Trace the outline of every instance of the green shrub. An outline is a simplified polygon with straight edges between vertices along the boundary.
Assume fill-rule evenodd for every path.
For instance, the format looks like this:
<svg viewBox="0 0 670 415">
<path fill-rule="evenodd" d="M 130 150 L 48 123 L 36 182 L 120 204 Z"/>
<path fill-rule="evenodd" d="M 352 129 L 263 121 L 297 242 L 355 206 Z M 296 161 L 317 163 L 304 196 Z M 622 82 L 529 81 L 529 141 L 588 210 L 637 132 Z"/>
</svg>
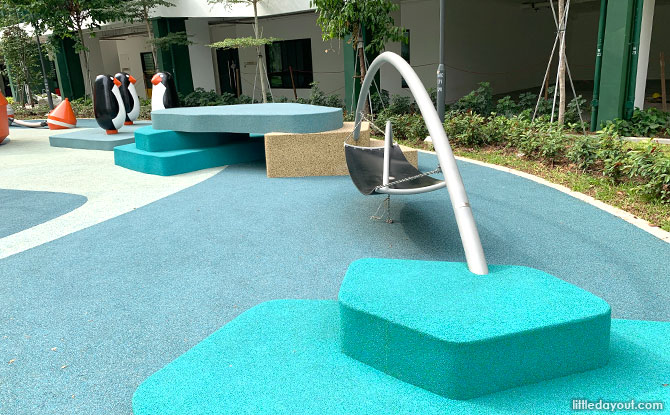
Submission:
<svg viewBox="0 0 670 415">
<path fill-rule="evenodd" d="M 636 108 L 633 113 L 631 120 L 617 119 L 607 121 L 600 126 L 603 128 L 610 128 L 618 134 L 622 136 L 654 137 L 660 135 L 667 134 L 670 127 L 670 113 L 664 112 L 655 108 L 650 108 L 642 110 Z"/>
<path fill-rule="evenodd" d="M 372 113 L 376 114 L 381 112 L 390 106 L 390 101 L 389 92 L 386 90 L 381 90 L 381 94 L 377 91 L 370 93 L 371 109 Z"/>
<path fill-rule="evenodd" d="M 567 159 L 576 165 L 581 170 L 585 171 L 591 168 L 595 163 L 597 159 L 598 145 L 597 137 L 586 136 L 578 137 L 566 154 Z"/>
<path fill-rule="evenodd" d="M 510 117 L 516 115 L 520 112 L 520 108 L 510 96 L 506 96 L 497 101 L 495 112 L 499 115 L 501 115 L 506 117 Z"/>
<path fill-rule="evenodd" d="M 457 101 L 452 107 L 453 110 L 461 112 L 473 112 L 481 115 L 488 116 L 493 110 L 492 92 L 491 90 L 490 83 L 486 82 L 481 82 L 478 88 L 474 90 Z"/>
<path fill-rule="evenodd" d="M 485 119 L 481 115 L 475 114 L 459 114 L 457 113 L 445 119 L 444 127 L 448 137 L 458 144 L 467 147 L 477 147 L 482 145 L 485 141 L 483 136 L 482 125 Z"/>
<path fill-rule="evenodd" d="M 670 158 L 666 157 L 664 158 L 659 158 L 647 171 L 646 182 L 643 186 L 643 192 L 653 199 L 658 199 L 664 203 L 670 203 Z"/>
<path fill-rule="evenodd" d="M 624 148 L 623 142 L 616 133 L 606 132 L 599 136 L 598 148 L 596 158 L 602 162 L 602 174 L 615 182 L 619 182 L 624 178 L 628 161 L 628 152 Z"/>
<path fill-rule="evenodd" d="M 411 98 L 405 96 L 397 95 L 393 95 L 390 100 L 390 104 L 388 107 L 388 111 L 392 114 L 398 115 L 403 114 L 409 114 L 413 112 L 413 110 Z"/>
<path fill-rule="evenodd" d="M 310 95 L 307 99 L 298 98 L 297 102 L 300 103 L 315 105 L 330 107 L 343 108 L 344 104 L 338 95 L 326 95 L 318 86 L 318 82 L 314 82 L 311 84 Z"/>
<path fill-rule="evenodd" d="M 548 128 L 540 131 L 540 138 L 538 151 L 538 155 L 553 164 L 558 161 L 564 156 L 565 150 L 565 136 L 561 128 Z"/>
</svg>

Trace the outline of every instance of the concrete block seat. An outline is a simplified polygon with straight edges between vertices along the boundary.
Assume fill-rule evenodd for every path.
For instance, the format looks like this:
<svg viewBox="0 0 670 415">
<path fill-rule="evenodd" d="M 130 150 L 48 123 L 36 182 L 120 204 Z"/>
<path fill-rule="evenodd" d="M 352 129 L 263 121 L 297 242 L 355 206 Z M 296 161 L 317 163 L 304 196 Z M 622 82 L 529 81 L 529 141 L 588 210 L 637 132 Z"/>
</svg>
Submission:
<svg viewBox="0 0 670 415">
<path fill-rule="evenodd" d="M 144 381 L 135 392 L 132 401 L 132 411 L 134 415 L 288 414 L 340 415 L 393 414 L 452 415 L 567 414 L 571 413 L 573 399 L 602 399 L 627 402 L 633 397 L 638 401 L 658 401 L 668 397 L 667 376 L 670 371 L 670 322 L 612 320 L 611 360 L 606 367 L 507 390 L 467 400 L 452 400 L 399 380 L 347 356 L 340 349 L 340 313 L 337 301 L 317 300 L 278 300 L 261 304 L 246 311 Z"/>
<path fill-rule="evenodd" d="M 349 175 L 345 157 L 344 146 L 345 141 L 352 142 L 354 122 L 345 122 L 341 128 L 334 130 L 316 133 L 271 133 L 265 135 L 265 152 L 267 173 L 267 177 L 292 177 Z M 362 146 L 370 146 L 370 132 L 368 123 L 362 123 L 360 136 L 358 142 Z"/>
</svg>

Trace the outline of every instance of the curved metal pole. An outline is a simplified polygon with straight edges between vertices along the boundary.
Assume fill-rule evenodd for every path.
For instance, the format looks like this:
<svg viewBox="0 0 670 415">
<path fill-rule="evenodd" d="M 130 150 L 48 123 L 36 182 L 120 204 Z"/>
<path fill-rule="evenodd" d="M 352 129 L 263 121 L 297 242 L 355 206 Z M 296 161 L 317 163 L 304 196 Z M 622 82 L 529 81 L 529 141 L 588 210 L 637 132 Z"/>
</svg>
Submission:
<svg viewBox="0 0 670 415">
<path fill-rule="evenodd" d="M 356 110 L 356 120 L 354 134 L 354 139 L 358 140 L 360 133 L 360 121 L 365 100 L 374 76 L 384 64 L 389 63 L 396 69 L 405 80 L 419 108 L 434 145 L 440 165 L 445 177 L 445 181 L 458 227 L 466 258 L 467 265 L 471 272 L 481 275 L 488 275 L 488 268 L 475 221 L 457 164 L 442 124 L 427 92 L 417 75 L 408 63 L 397 54 L 390 52 L 383 52 L 371 64 L 362 85 Z"/>
<path fill-rule="evenodd" d="M 446 186 L 446 182 L 440 182 L 435 184 L 418 188 L 410 189 L 399 189 L 386 187 L 386 186 L 378 188 L 375 192 L 383 194 L 402 195 L 407 195 L 425 193 L 436 190 L 442 188 Z"/>
</svg>

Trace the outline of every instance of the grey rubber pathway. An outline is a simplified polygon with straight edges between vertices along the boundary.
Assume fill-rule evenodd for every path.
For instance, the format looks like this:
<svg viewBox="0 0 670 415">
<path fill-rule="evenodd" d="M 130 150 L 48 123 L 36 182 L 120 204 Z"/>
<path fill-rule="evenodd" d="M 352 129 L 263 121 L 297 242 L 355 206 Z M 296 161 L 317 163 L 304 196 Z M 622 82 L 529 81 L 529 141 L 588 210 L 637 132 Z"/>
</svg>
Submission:
<svg viewBox="0 0 670 415">
<path fill-rule="evenodd" d="M 446 190 L 391 199 L 395 224 L 369 220 L 384 197 L 364 197 L 357 192 L 348 177 L 322 177 L 298 179 L 267 179 L 263 164 L 232 166 L 206 181 L 134 211 L 0 261 L 0 403 L 0 414 L 130 414 L 132 393 L 142 381 L 246 309 L 273 298 L 335 299 L 347 266 L 357 258 L 370 257 L 463 261 L 464 257 Z M 459 163 L 490 263 L 522 265 L 538 268 L 593 292 L 611 303 L 614 318 L 670 321 L 670 245 L 613 216 L 559 192 L 516 176 L 468 163 Z M 435 167 L 435 157 L 420 154 L 423 170 Z"/>
</svg>

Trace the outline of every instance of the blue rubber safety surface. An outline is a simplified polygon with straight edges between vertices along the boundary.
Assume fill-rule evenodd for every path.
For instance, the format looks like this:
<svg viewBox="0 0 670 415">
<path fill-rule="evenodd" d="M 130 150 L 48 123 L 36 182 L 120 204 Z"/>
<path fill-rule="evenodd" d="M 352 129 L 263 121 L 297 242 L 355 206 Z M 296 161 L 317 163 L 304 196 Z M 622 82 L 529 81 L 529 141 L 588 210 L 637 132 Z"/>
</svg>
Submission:
<svg viewBox="0 0 670 415">
<path fill-rule="evenodd" d="M 50 220 L 67 213 L 83 205 L 88 199 L 84 196 L 64 193 L 0 189 L 0 238 L 19 232 Z"/>
<path fill-rule="evenodd" d="M 529 385 L 522 386 L 468 400 L 451 400 L 396 379 L 348 357 L 339 350 L 339 316 L 337 302 L 331 301 L 284 300 L 264 303 L 246 312 L 152 376 L 139 387 L 133 398 L 133 415 L 288 414 L 340 415 L 383 414 L 459 415 L 464 414 L 498 415 L 539 414 L 570 414 L 573 399 L 581 399 L 629 402 L 634 398 L 639 402 L 670 401 L 670 390 L 667 386 L 670 369 L 670 323 L 623 320 L 613 320 L 610 362 L 605 367 Z M 631 413 L 668 413 L 665 411 Z"/>
<path fill-rule="evenodd" d="M 415 196 L 392 196 L 393 224 L 371 220 L 384 196 L 360 196 L 348 177 L 267 178 L 263 163 L 231 166 L 208 180 L 132 212 L 0 261 L 0 414 L 130 414 L 132 393 L 141 382 L 248 308 L 271 299 L 335 299 L 349 263 L 367 257 L 460 261 L 465 260 L 446 189 Z M 614 318 L 670 321 L 670 245 L 602 211 L 555 190 L 510 174 L 467 163 L 459 163 L 489 262 L 537 268 L 586 289 L 610 303 Z M 435 156 L 420 154 L 421 167 L 428 171 L 436 166 Z"/>
</svg>

